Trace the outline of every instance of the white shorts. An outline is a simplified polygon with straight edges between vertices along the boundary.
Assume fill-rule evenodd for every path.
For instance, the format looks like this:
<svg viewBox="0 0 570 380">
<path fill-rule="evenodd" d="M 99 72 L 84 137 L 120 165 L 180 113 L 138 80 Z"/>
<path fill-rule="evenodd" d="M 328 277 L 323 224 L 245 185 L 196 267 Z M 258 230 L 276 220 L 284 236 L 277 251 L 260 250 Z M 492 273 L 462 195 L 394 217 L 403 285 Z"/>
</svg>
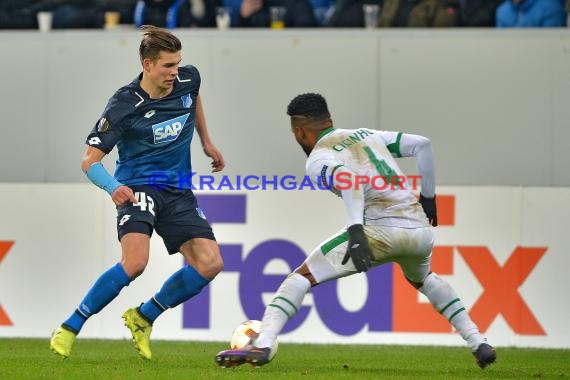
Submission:
<svg viewBox="0 0 570 380">
<path fill-rule="evenodd" d="M 365 225 L 364 228 L 374 257 L 373 262 L 373 267 L 390 262 L 395 262 L 399 264 L 407 278 L 414 282 L 422 282 L 429 273 L 431 264 L 431 253 L 434 243 L 434 236 L 433 227 L 414 228 L 412 229 L 406 228 Z M 315 280 L 320 283 L 357 273 L 351 259 L 345 265 L 341 264 L 346 252 L 348 241 L 348 233 L 346 229 L 342 229 L 313 250 L 305 262 Z"/>
</svg>

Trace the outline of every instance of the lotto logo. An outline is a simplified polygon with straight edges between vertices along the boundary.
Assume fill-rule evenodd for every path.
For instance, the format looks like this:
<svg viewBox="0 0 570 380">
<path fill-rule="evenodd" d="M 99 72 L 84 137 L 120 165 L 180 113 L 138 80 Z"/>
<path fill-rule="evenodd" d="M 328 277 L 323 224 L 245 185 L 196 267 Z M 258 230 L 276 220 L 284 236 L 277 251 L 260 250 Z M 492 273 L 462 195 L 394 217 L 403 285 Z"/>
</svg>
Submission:
<svg viewBox="0 0 570 380">
<path fill-rule="evenodd" d="M 152 126 L 154 138 L 154 143 L 159 144 L 176 140 L 183 128 L 190 114 L 186 114 L 176 118 L 157 124 L 155 124 Z"/>
<path fill-rule="evenodd" d="M 121 218 L 121 219 L 119 223 L 119 226 L 122 226 L 130 219 L 131 215 L 127 214 L 125 215 Z"/>
<path fill-rule="evenodd" d="M 97 137 L 93 137 L 88 140 L 89 145 L 97 145 L 101 143 L 101 140 Z"/>
</svg>

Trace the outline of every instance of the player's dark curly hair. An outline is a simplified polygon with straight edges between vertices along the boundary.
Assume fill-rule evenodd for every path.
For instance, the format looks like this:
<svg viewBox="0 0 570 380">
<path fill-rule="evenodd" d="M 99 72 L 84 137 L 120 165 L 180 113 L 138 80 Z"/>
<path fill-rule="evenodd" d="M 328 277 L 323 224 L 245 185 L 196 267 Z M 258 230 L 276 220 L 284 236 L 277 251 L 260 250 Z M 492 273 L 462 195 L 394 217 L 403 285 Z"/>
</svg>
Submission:
<svg viewBox="0 0 570 380">
<path fill-rule="evenodd" d="M 290 103 L 287 108 L 287 114 L 292 117 L 301 117 L 319 120 L 330 118 L 330 115 L 325 98 L 321 95 L 316 93 L 307 93 L 296 96 Z"/>
<path fill-rule="evenodd" d="M 142 39 L 139 48 L 139 54 L 141 62 L 146 58 L 151 59 L 154 63 L 159 57 L 161 52 L 165 51 L 171 53 L 176 53 L 182 49 L 182 45 L 180 40 L 166 29 L 161 28 L 150 25 L 144 25 L 139 28 L 142 34 Z"/>
</svg>

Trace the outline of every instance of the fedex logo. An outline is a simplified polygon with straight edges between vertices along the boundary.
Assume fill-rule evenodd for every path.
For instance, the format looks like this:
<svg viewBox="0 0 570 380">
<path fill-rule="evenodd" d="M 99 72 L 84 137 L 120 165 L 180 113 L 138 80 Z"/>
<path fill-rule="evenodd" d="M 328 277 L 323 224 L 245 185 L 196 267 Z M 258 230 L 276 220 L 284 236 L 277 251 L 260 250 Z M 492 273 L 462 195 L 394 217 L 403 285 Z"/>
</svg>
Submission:
<svg viewBox="0 0 570 380">
<path fill-rule="evenodd" d="M 189 116 L 189 113 L 173 119 L 168 120 L 164 122 L 152 125 L 154 140 L 154 144 L 159 144 L 161 143 L 173 141 L 177 139 L 185 124 L 185 123 Z"/>
<path fill-rule="evenodd" d="M 0 241 L 0 264 L 4 258 L 15 243 L 14 241 Z M 6 312 L 5 312 L 0 303 L 0 326 L 11 326 L 14 324 L 13 323 Z"/>
<path fill-rule="evenodd" d="M 303 324 L 312 308 L 317 312 L 323 324 L 334 333 L 347 336 L 355 334 L 367 327 L 369 331 L 418 332 L 452 333 L 451 325 L 428 304 L 419 301 L 419 292 L 407 283 L 398 265 L 387 264 L 373 269 L 365 274 L 369 289 L 374 289 L 359 310 L 345 310 L 337 295 L 337 280 L 322 284 L 312 289 L 313 305 L 301 307 L 297 315 L 287 323 L 283 333 L 293 331 Z M 484 246 L 435 246 L 432 258 L 432 269 L 442 276 L 454 274 L 454 259 L 460 255 L 482 287 L 482 292 L 472 305 L 466 305 L 471 316 L 482 332 L 486 331 L 498 316 L 502 316 L 514 333 L 521 335 L 546 335 L 545 331 L 521 295 L 518 290 L 546 252 L 546 247 L 515 247 L 504 264 L 500 265 L 488 247 Z M 305 252 L 291 240 L 275 239 L 262 242 L 246 253 L 241 244 L 220 244 L 225 264 L 224 272 L 236 272 L 240 274 L 238 284 L 241 304 L 247 318 L 260 319 L 265 308 L 263 293 L 274 293 L 284 279 L 284 275 L 263 274 L 264 268 L 271 261 L 277 259 L 284 260 L 292 268 L 297 267 L 306 257 Z M 246 195 L 208 195 L 198 195 L 200 206 L 205 209 L 210 223 L 246 223 Z M 210 291 L 208 286 L 202 293 L 183 305 L 183 328 L 209 328 L 210 318 Z M 454 226 L 455 196 L 438 195 L 439 226 Z"/>
</svg>

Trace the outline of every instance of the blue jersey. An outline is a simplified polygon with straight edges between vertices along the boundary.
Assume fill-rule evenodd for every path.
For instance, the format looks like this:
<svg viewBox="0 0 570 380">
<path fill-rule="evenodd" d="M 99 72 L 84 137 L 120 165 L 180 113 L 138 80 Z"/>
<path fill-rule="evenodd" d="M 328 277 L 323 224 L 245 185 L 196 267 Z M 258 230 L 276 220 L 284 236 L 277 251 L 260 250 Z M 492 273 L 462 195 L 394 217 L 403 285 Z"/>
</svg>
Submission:
<svg viewBox="0 0 570 380">
<path fill-rule="evenodd" d="M 152 100 L 140 86 L 140 76 L 127 85 L 119 89 L 110 99 L 101 117 L 87 138 L 87 144 L 108 154 L 116 144 L 119 156 L 114 177 L 124 185 L 155 184 L 158 178 L 162 184 L 177 187 L 190 188 L 190 184 L 183 178 L 191 178 L 191 169 L 190 146 L 195 126 L 196 101 L 199 93 L 200 75 L 195 67 L 189 65 L 180 68 L 171 93 L 166 97 Z"/>
</svg>

